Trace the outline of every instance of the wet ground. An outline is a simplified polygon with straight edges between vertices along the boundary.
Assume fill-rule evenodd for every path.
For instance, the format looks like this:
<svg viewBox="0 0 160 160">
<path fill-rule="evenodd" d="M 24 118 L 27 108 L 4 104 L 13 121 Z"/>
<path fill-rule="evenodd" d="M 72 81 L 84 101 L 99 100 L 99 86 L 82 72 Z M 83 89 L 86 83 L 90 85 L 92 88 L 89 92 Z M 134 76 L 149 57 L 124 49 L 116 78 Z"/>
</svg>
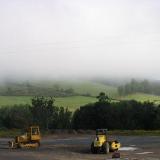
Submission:
<svg viewBox="0 0 160 160">
<path fill-rule="evenodd" d="M 112 157 L 112 153 L 108 154 L 109 155 L 101 154 L 92 154 L 90 151 L 90 146 L 92 139 L 93 141 L 93 136 L 85 135 L 87 136 L 77 135 L 78 136 L 72 135 L 74 136 L 68 135 L 70 136 L 53 136 L 45 137 L 42 139 L 40 148 L 36 149 L 8 149 L 8 141 L 11 140 L 6 138 L 4 139 L 0 139 L 0 160 L 106 160 L 111 158 Z M 131 160 L 160 160 L 160 137 L 156 136 L 117 136 L 113 138 L 115 138 L 121 142 L 122 146 L 120 150 L 121 158 L 126 159 L 124 158 Z"/>
</svg>

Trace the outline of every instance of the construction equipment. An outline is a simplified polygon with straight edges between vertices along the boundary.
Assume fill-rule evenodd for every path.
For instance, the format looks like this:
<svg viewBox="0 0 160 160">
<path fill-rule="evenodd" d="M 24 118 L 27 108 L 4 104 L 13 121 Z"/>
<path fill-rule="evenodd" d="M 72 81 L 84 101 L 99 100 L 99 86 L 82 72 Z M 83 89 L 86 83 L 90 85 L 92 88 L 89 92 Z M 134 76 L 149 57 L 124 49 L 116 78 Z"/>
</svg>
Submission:
<svg viewBox="0 0 160 160">
<path fill-rule="evenodd" d="M 9 144 L 9 148 L 36 148 L 40 146 L 40 142 L 41 138 L 40 133 L 39 126 L 30 126 L 27 130 L 27 131 L 24 135 L 16 136 L 14 141 L 10 141 Z"/>
<path fill-rule="evenodd" d="M 121 144 L 116 140 L 109 140 L 107 134 L 107 129 L 97 129 L 96 132 L 96 136 L 94 140 L 91 145 L 91 152 L 94 153 L 102 152 L 108 154 L 109 152 L 113 152 L 118 150 L 120 148 Z"/>
</svg>

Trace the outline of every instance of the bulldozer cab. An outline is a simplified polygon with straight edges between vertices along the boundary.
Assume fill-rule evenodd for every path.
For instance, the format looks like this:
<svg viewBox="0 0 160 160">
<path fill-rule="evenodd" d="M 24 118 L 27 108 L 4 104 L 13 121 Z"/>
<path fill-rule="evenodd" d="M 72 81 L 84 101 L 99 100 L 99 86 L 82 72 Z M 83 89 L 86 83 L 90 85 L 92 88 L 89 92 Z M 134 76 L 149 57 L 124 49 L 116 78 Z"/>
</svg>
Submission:
<svg viewBox="0 0 160 160">
<path fill-rule="evenodd" d="M 106 136 L 107 135 L 107 131 L 109 130 L 106 129 L 97 129 L 96 132 L 97 137 L 98 135 L 102 135 Z"/>
<path fill-rule="evenodd" d="M 28 136 L 29 134 L 30 140 L 35 141 L 39 141 L 40 139 L 40 131 L 38 126 L 31 126 L 28 130 L 28 134 L 27 132 Z"/>
<path fill-rule="evenodd" d="M 39 129 L 39 127 L 31 127 L 31 131 L 32 135 L 39 135 L 40 134 Z"/>
</svg>

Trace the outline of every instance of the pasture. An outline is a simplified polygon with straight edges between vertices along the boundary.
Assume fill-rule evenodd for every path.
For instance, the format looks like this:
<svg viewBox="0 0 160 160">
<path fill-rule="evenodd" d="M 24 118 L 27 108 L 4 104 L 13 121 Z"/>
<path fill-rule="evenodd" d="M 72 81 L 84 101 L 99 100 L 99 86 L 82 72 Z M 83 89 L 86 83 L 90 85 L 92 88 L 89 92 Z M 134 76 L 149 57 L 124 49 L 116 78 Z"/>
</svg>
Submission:
<svg viewBox="0 0 160 160">
<path fill-rule="evenodd" d="M 77 96 L 73 96 L 69 97 L 61 97 L 55 98 L 55 105 L 59 107 L 68 107 L 71 111 L 72 109 L 72 111 L 81 106 L 89 103 L 93 103 L 97 101 L 97 99 L 93 97 Z M 0 106 L 12 106 L 18 104 L 16 105 L 21 104 L 31 104 L 31 101 L 32 97 L 28 96 L 0 96 Z"/>
</svg>

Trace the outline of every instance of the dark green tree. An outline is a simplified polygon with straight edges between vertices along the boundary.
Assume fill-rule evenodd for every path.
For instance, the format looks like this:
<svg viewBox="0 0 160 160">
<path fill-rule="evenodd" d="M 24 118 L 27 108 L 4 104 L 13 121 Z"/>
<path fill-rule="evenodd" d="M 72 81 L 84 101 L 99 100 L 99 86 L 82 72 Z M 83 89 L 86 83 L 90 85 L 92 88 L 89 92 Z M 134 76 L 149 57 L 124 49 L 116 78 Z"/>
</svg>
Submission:
<svg viewBox="0 0 160 160">
<path fill-rule="evenodd" d="M 48 130 L 49 128 L 49 124 L 52 119 L 52 118 L 56 111 L 57 113 L 57 109 L 54 105 L 54 99 L 52 97 L 48 98 L 42 97 L 36 97 L 32 99 L 32 107 L 31 105 L 30 110 L 33 116 L 33 120 L 36 124 L 40 125 L 40 127 Z"/>
<path fill-rule="evenodd" d="M 29 105 L 15 105 L 11 106 L 8 106 L 0 108 L 0 121 L 1 127 L 5 127 L 10 129 L 13 128 L 24 128 L 30 125 L 31 125 L 32 121 L 32 114 L 31 114 L 29 109 Z"/>
<path fill-rule="evenodd" d="M 59 108 L 58 119 L 58 127 L 56 128 L 63 129 L 69 129 L 71 126 L 71 118 L 72 112 L 69 111 L 68 108 L 61 107 Z"/>
<path fill-rule="evenodd" d="M 98 96 L 96 97 L 99 101 L 100 102 L 110 101 L 109 97 L 103 92 L 100 92 Z"/>
</svg>

